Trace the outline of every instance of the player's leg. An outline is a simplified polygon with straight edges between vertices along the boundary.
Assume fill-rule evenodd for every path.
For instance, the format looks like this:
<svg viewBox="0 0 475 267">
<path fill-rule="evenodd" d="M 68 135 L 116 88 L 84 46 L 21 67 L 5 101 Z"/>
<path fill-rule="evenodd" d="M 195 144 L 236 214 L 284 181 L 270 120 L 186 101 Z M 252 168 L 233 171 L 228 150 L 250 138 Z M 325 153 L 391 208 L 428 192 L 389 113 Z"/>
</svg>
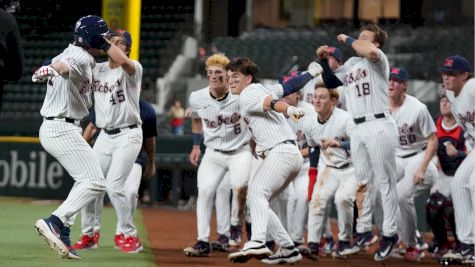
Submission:
<svg viewBox="0 0 475 267">
<path fill-rule="evenodd" d="M 70 123 L 44 120 L 39 133 L 41 144 L 47 152 L 57 159 L 76 182 L 65 201 L 55 210 L 49 218 L 42 220 L 37 220 L 35 224 L 37 230 L 48 242 L 53 249 L 59 254 L 64 257 L 69 257 L 70 251 L 69 252 L 70 245 L 69 228 L 72 217 L 89 202 L 105 191 L 105 180 L 99 165 L 92 149 L 81 136 L 82 129 Z M 53 233 L 51 226 L 61 233 L 61 237 L 64 241 L 59 240 Z"/>
<path fill-rule="evenodd" d="M 185 255 L 190 256 L 208 256 L 210 252 L 210 246 L 209 242 L 210 232 L 210 223 L 212 212 L 213 202 L 217 188 L 224 176 L 227 170 L 226 165 L 226 158 L 220 153 L 213 150 L 214 149 L 207 148 L 199 166 L 197 176 L 197 183 L 198 191 L 196 211 L 197 215 L 197 233 L 198 231 L 197 242 L 194 246 L 185 248 L 184 251 Z"/>
<path fill-rule="evenodd" d="M 225 252 L 229 251 L 229 235 L 230 227 L 231 205 L 230 201 L 231 195 L 231 187 L 229 173 L 227 171 L 223 178 L 219 184 L 216 191 L 215 204 L 216 220 L 218 237 L 217 241 L 213 241 L 212 244 L 213 250 L 223 251 Z"/>
<path fill-rule="evenodd" d="M 278 195 L 299 172 L 303 161 L 303 159 L 297 147 L 289 144 L 283 144 L 275 147 L 270 151 L 249 182 L 248 203 L 251 215 L 252 229 L 252 240 L 246 243 L 240 251 L 229 255 L 230 260 L 246 260 L 252 257 L 262 257 L 270 254 L 270 250 L 265 245 L 267 230 L 272 234 L 275 240 L 281 247 L 280 251 L 287 254 L 289 261 L 294 260 L 299 260 L 301 256 L 297 249 L 293 246 L 293 242 L 275 213 L 269 209 L 269 201 L 274 195 Z M 279 253 L 278 257 L 283 256 Z"/>
<path fill-rule="evenodd" d="M 143 248 L 137 236 L 137 230 L 133 220 L 132 208 L 125 194 L 125 185 L 142 145 L 142 131 L 139 127 L 134 129 L 128 129 L 116 135 L 109 135 L 113 147 L 111 164 L 106 176 L 107 191 L 112 204 L 117 214 L 118 222 L 124 232 L 125 242 L 121 249 L 122 252 L 131 253 L 140 252 Z M 99 153 L 103 151 L 98 150 Z"/>
<path fill-rule="evenodd" d="M 392 117 L 368 122 L 365 129 L 368 138 L 365 143 L 367 147 L 374 174 L 376 178 L 376 186 L 380 189 L 382 203 L 384 212 L 382 233 L 383 231 L 382 241 L 375 255 L 375 261 L 381 261 L 387 259 L 390 255 L 393 249 L 398 242 L 396 218 L 397 210 L 397 193 L 396 185 L 397 179 L 396 175 L 395 148 L 397 140 L 397 127 Z"/>
<path fill-rule="evenodd" d="M 350 244 L 351 239 L 353 235 L 354 207 L 354 203 L 356 198 L 356 194 L 357 182 L 355 176 L 355 171 L 352 166 L 338 172 L 340 183 L 335 195 L 335 205 L 337 210 L 339 234 L 338 235 L 339 242 L 338 247 L 333 255 L 334 256 L 346 256 L 351 251 L 352 247 Z"/>
<path fill-rule="evenodd" d="M 288 215 L 291 222 L 289 224 L 290 230 L 290 234 L 293 241 L 299 245 L 304 243 L 304 236 L 305 226 L 307 225 L 308 209 L 308 202 L 307 197 L 305 193 L 308 187 L 308 178 L 307 176 L 309 164 L 304 163 L 304 164 L 296 178 L 292 181 L 293 187 L 292 202 L 293 212 Z"/>
<path fill-rule="evenodd" d="M 229 244 L 233 246 L 237 246 L 241 244 L 242 221 L 244 220 L 245 198 L 246 195 L 248 182 L 251 175 L 253 161 L 253 157 L 249 146 L 245 146 L 233 155 L 232 155 L 228 165 L 232 192 L 231 226 L 231 234 Z M 244 168 L 243 166 L 248 166 Z"/>
<path fill-rule="evenodd" d="M 330 167 L 326 167 L 319 171 L 316 184 L 308 207 L 308 238 L 309 248 L 311 249 L 311 253 L 310 257 L 314 259 L 323 254 L 323 247 L 320 247 L 320 243 L 329 213 L 329 207 L 334 199 L 335 192 L 336 192 L 341 178 L 335 175 L 338 170 Z"/>
</svg>

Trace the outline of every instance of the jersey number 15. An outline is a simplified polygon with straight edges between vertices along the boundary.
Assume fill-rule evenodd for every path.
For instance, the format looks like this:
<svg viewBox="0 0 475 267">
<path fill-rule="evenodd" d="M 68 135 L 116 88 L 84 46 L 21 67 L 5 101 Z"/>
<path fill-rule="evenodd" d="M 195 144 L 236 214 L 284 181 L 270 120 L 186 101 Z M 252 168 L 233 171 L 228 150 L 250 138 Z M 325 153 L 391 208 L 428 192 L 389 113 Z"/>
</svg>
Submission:
<svg viewBox="0 0 475 267">
<path fill-rule="evenodd" d="M 114 98 L 114 92 L 111 96 L 110 102 L 113 104 L 111 105 L 113 105 L 117 104 L 117 100 L 119 103 L 125 101 L 125 96 L 123 90 L 117 90 L 115 95 L 116 95 Z"/>
</svg>

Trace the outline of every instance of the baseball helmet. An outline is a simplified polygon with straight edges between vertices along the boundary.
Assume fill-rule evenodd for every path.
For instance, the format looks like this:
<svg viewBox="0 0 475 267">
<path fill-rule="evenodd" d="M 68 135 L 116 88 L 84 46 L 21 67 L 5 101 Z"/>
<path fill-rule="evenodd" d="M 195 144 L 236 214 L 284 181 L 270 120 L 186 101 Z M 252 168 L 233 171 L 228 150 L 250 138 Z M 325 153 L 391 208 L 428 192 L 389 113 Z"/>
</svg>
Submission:
<svg viewBox="0 0 475 267">
<path fill-rule="evenodd" d="M 74 44 L 78 46 L 82 47 L 86 49 L 91 48 L 101 49 L 104 43 L 105 42 L 103 38 L 108 34 L 109 30 L 107 25 L 105 21 L 101 17 L 93 15 L 89 15 L 79 19 L 75 24 L 74 33 Z"/>
</svg>

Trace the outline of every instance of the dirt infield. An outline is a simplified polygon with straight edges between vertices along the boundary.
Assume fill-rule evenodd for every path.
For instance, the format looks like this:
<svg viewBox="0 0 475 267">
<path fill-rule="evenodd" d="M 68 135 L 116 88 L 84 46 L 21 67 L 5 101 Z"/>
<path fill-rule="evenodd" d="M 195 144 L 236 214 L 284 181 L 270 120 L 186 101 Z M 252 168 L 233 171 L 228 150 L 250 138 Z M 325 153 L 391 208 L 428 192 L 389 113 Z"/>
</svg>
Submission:
<svg viewBox="0 0 475 267">
<path fill-rule="evenodd" d="M 151 248 L 155 251 L 157 266 L 225 266 L 268 266 L 256 260 L 252 260 L 244 264 L 234 264 L 229 262 L 227 258 L 227 253 L 217 252 L 212 253 L 210 257 L 200 258 L 193 258 L 187 257 L 182 253 L 183 248 L 193 245 L 196 240 L 196 216 L 194 212 L 188 211 L 180 211 L 161 208 L 156 209 L 143 209 L 144 222 L 147 229 Z M 353 266 L 357 267 L 370 266 L 385 266 L 389 267 L 410 266 L 441 266 L 428 256 L 419 263 L 406 262 L 396 259 L 390 259 L 380 263 L 373 260 L 373 255 L 368 253 L 376 248 L 373 246 L 369 252 L 356 255 L 347 260 L 334 260 L 330 258 L 322 258 L 318 261 L 313 261 L 306 259 L 294 266 Z M 213 216 L 213 225 L 211 229 L 215 229 L 215 220 Z M 213 239 L 217 236 L 213 235 Z"/>
</svg>

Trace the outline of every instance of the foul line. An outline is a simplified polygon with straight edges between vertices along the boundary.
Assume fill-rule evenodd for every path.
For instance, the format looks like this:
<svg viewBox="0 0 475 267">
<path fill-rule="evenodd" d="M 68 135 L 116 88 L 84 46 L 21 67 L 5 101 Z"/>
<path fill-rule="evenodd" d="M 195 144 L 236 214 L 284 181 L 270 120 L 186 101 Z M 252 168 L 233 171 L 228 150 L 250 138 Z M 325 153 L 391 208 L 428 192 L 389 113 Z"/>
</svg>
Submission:
<svg viewBox="0 0 475 267">
<path fill-rule="evenodd" d="M 0 143 L 31 143 L 35 144 L 40 143 L 39 138 L 37 137 L 32 137 L 14 136 L 0 136 Z"/>
</svg>

